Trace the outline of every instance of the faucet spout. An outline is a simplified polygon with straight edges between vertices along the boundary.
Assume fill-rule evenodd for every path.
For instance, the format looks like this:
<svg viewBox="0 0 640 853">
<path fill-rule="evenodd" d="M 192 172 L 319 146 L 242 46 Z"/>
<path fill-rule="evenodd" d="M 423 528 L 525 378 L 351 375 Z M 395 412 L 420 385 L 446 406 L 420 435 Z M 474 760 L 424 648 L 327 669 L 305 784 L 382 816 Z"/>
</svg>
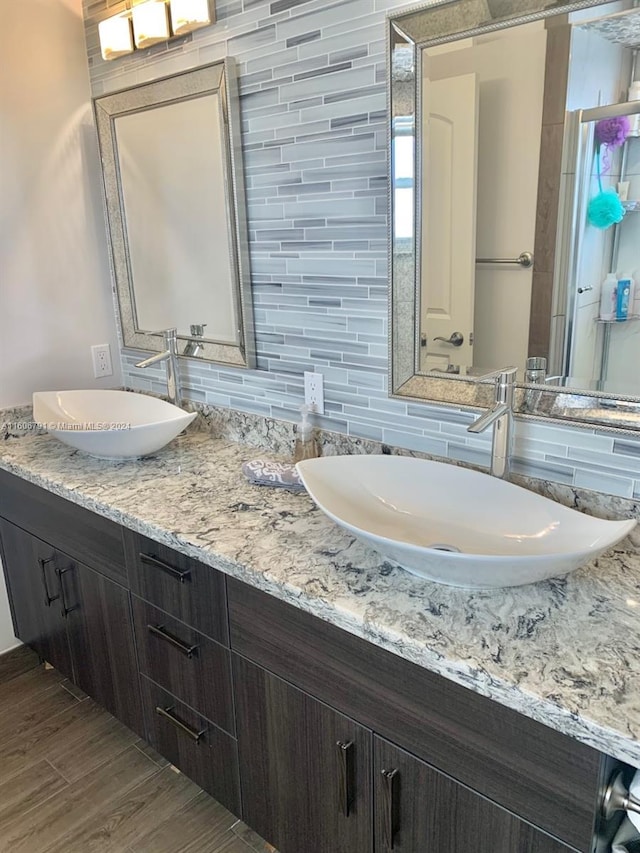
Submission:
<svg viewBox="0 0 640 853">
<path fill-rule="evenodd" d="M 495 377 L 495 402 L 492 408 L 467 427 L 467 431 L 475 434 L 483 432 L 489 427 L 493 425 L 493 432 L 490 470 L 492 475 L 505 479 L 509 477 L 512 449 L 513 419 L 513 401 L 517 368 L 510 367 L 498 371 L 485 377 L 481 377 L 479 381 Z"/>
<path fill-rule="evenodd" d="M 167 350 L 157 354 L 141 361 L 134 364 L 135 368 L 146 368 L 155 364 L 166 360 L 170 356 L 170 352 Z"/>
<path fill-rule="evenodd" d="M 496 403 L 496 405 L 490 410 L 486 412 L 470 425 L 468 426 L 467 431 L 475 434 L 484 432 L 488 427 L 492 425 L 501 417 L 507 414 L 510 408 L 504 403 Z"/>
<path fill-rule="evenodd" d="M 141 368 L 145 368 L 160 362 L 166 362 L 167 395 L 170 403 L 179 407 L 181 406 L 182 400 L 177 347 L 178 342 L 177 333 L 177 329 L 168 329 L 163 332 L 166 349 L 162 352 L 136 363 L 135 367 Z"/>
</svg>

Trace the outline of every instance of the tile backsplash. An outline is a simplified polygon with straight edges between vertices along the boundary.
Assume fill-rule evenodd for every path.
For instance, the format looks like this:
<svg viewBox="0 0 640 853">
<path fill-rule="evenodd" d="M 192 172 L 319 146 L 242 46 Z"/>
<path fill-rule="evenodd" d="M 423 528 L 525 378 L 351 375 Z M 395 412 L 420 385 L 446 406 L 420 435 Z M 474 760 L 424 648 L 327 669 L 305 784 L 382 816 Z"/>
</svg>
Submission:
<svg viewBox="0 0 640 853">
<path fill-rule="evenodd" d="M 231 56 L 236 59 L 240 89 L 252 279 L 259 370 L 244 371 L 192 360 L 184 362 L 186 393 L 191 400 L 290 421 L 296 420 L 303 397 L 303 371 L 316 369 L 325 375 L 326 414 L 315 421 L 326 429 L 478 465 L 489 464 L 490 434 L 473 436 L 465 430 L 475 415 L 463 410 L 391 399 L 387 396 L 387 234 L 385 13 L 404 4 L 390 0 L 217 0 L 217 23 L 182 39 L 108 63 L 100 58 L 97 22 L 124 5 L 103 0 L 84 0 L 84 13 L 92 94 L 96 96 Z M 534 477 L 631 498 L 640 498 L 640 438 L 594 430 L 521 421 L 517 422 L 515 471 Z M 141 390 L 163 391 L 163 368 L 135 370 L 135 354 L 122 351 L 125 384 Z"/>
</svg>

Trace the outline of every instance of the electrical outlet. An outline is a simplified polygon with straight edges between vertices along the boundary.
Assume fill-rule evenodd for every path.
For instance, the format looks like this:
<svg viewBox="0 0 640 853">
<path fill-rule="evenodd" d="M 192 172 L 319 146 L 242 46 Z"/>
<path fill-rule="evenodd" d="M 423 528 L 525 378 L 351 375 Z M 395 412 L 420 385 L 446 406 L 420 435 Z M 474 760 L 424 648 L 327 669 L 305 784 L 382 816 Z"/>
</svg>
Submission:
<svg viewBox="0 0 640 853">
<path fill-rule="evenodd" d="M 113 375 L 111 356 L 109 343 L 108 344 L 94 345 L 91 347 L 94 375 L 96 379 Z"/>
<path fill-rule="evenodd" d="M 305 402 L 310 408 L 312 412 L 319 414 L 325 414 L 324 401 L 323 373 L 304 371 Z"/>
</svg>

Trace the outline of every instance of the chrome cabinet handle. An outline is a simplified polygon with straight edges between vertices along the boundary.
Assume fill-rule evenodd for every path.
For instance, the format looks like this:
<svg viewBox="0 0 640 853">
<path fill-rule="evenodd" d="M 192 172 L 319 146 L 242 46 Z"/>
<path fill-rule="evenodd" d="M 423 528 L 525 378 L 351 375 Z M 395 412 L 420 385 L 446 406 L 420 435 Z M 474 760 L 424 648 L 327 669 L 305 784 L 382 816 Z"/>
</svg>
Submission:
<svg viewBox="0 0 640 853">
<path fill-rule="evenodd" d="M 155 710 L 157 714 L 167 720 L 176 728 L 188 736 L 198 744 L 208 729 L 199 730 L 190 726 L 173 713 L 175 710 L 174 706 L 164 707 L 160 706 L 156 706 Z"/>
<path fill-rule="evenodd" d="M 398 769 L 392 769 L 390 770 L 382 769 L 383 785 L 383 833 L 386 849 L 391 852 L 394 848 L 394 841 L 397 830 L 397 781 L 399 778 Z"/>
<path fill-rule="evenodd" d="M 59 582 L 60 596 L 62 607 L 62 617 L 66 618 L 68 614 L 79 608 L 79 603 L 69 607 L 67 603 L 63 579 L 64 575 L 72 571 L 72 567 L 68 567 L 63 569 L 56 568 L 56 573 Z"/>
<path fill-rule="evenodd" d="M 350 808 L 353 802 L 352 784 L 353 778 L 353 768 L 351 759 L 353 754 L 354 745 L 352 741 L 336 741 L 338 760 L 338 791 L 340 807 L 342 812 L 345 817 L 349 817 L 350 812 Z"/>
<path fill-rule="evenodd" d="M 146 564 L 152 566 L 161 570 L 181 583 L 184 583 L 191 580 L 191 570 L 181 570 L 161 560 L 153 555 L 146 554 L 141 552 L 139 555 L 141 561 Z"/>
<path fill-rule="evenodd" d="M 46 565 L 54 561 L 53 557 L 48 558 L 38 558 L 38 562 L 40 566 L 42 580 L 45 596 L 45 606 L 50 607 L 52 603 L 60 598 L 59 594 L 55 596 L 51 596 L 49 592 L 46 576 Z"/>
<path fill-rule="evenodd" d="M 190 659 L 194 657 L 197 653 L 198 648 L 197 644 L 190 645 L 184 642 L 169 632 L 161 625 L 154 625 L 148 624 L 147 628 L 152 635 L 168 643 Z"/>
<path fill-rule="evenodd" d="M 458 331 L 454 331 L 448 339 L 442 336 L 438 336 L 433 339 L 437 341 L 442 341 L 451 345 L 457 347 L 461 346 L 464 342 L 464 335 Z"/>
</svg>

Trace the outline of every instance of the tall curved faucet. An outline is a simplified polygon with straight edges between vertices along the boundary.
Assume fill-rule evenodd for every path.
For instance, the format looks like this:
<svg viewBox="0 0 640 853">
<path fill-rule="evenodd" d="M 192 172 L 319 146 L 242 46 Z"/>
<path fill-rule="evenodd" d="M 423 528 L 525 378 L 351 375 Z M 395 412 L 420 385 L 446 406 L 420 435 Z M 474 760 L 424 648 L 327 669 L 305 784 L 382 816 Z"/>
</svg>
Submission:
<svg viewBox="0 0 640 853">
<path fill-rule="evenodd" d="M 509 478 L 511 462 L 513 438 L 513 402 L 517 367 L 506 367 L 480 377 L 479 382 L 495 377 L 495 402 L 493 407 L 482 415 L 467 428 L 467 432 L 476 433 L 484 432 L 488 427 L 493 425 L 493 430 L 490 473 L 494 476 L 505 479 Z"/>
<path fill-rule="evenodd" d="M 165 360 L 166 364 L 167 395 L 169 402 L 179 407 L 182 407 L 182 397 L 177 348 L 178 343 L 177 328 L 171 328 L 163 331 L 165 347 L 164 351 L 143 360 L 135 364 L 135 368 L 146 368 Z"/>
</svg>

